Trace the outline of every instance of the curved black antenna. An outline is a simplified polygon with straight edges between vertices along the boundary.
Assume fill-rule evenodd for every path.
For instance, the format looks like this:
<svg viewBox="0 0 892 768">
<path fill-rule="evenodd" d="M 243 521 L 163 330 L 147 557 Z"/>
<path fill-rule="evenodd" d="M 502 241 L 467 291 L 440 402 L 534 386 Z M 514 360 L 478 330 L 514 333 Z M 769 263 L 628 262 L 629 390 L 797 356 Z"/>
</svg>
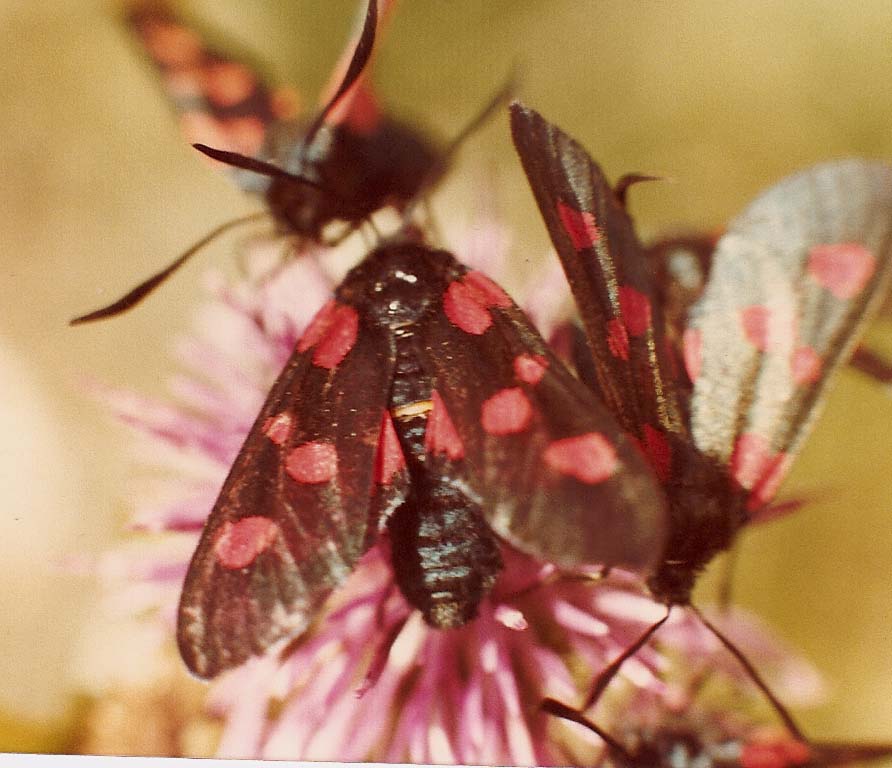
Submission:
<svg viewBox="0 0 892 768">
<path fill-rule="evenodd" d="M 237 226 L 265 218 L 270 215 L 266 212 L 252 214 L 229 221 L 216 228 L 196 243 L 169 265 L 138 285 L 121 298 L 107 306 L 75 318 L 70 321 L 69 325 L 74 326 L 119 315 L 135 306 L 154 290 L 184 264 L 188 259 L 221 234 Z"/>
<path fill-rule="evenodd" d="M 344 212 L 348 214 L 354 212 L 365 213 L 362 209 L 330 190 L 320 183 L 300 175 L 291 173 L 271 163 L 237 153 L 213 148 L 203 144 L 197 143 L 191 146 L 207 156 L 222 163 L 272 178 L 284 179 L 292 183 L 304 185 L 319 191 L 331 200 L 336 201 Z"/>
<path fill-rule="evenodd" d="M 291 173 L 271 163 L 237 153 L 213 148 L 200 143 L 196 143 L 192 145 L 195 149 L 209 157 L 225 164 L 262 175 L 274 178 L 282 178 L 321 190 L 326 194 L 330 194 L 319 183 L 299 175 Z"/>
<path fill-rule="evenodd" d="M 378 18 L 377 0 L 369 0 L 364 23 L 352 58 L 343 79 L 336 92 L 324 106 L 310 125 L 302 140 L 303 146 L 309 146 L 324 123 L 327 116 L 356 83 L 362 73 L 370 58 L 375 41 Z"/>
</svg>

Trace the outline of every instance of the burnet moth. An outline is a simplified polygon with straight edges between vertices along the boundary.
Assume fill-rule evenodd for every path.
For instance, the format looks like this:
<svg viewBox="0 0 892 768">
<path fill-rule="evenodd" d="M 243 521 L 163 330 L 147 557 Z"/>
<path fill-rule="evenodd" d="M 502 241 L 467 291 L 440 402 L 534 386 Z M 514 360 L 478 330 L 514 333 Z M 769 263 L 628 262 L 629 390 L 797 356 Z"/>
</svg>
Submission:
<svg viewBox="0 0 892 768">
<path fill-rule="evenodd" d="M 769 504 L 815 418 L 835 370 L 849 358 L 866 320 L 883 298 L 892 266 L 892 166 L 853 159 L 820 165 L 782 181 L 756 199 L 729 227 L 716 246 L 705 287 L 687 311 L 673 341 L 649 262 L 621 200 L 583 147 L 534 111 L 516 103 L 510 108 L 514 143 L 576 300 L 593 364 L 592 389 L 650 462 L 645 474 L 662 487 L 654 507 L 637 513 L 667 531 L 658 544 L 657 569 L 646 581 L 653 596 L 668 607 L 664 617 L 600 673 L 580 711 L 554 701 L 545 702 L 548 710 L 571 719 L 594 704 L 624 661 L 646 644 L 676 606 L 689 607 L 695 577 L 718 552 L 728 548 L 741 528 Z M 803 738 L 799 728 L 739 652 L 698 612 L 700 619 L 735 654 L 773 704 L 795 737 Z M 613 545 L 638 547 L 635 535 L 628 531 Z"/>
<path fill-rule="evenodd" d="M 438 181 L 459 145 L 505 102 L 513 85 L 508 81 L 474 119 L 445 147 L 438 146 L 421 132 L 382 111 L 367 80 L 367 68 L 382 18 L 392 10 L 395 0 L 369 0 L 359 24 L 331 79 L 317 113 L 309 121 L 297 119 L 293 91 L 265 85 L 253 68 L 210 45 L 160 0 L 135 3 L 127 19 L 155 65 L 178 113 L 184 133 L 199 151 L 231 167 L 241 188 L 264 197 L 266 211 L 235 219 L 218 227 L 167 266 L 111 304 L 73 319 L 71 325 L 112 317 L 134 307 L 210 241 L 233 227 L 271 216 L 280 233 L 293 236 L 298 247 L 303 239 L 333 245 L 351 233 L 375 211 L 390 206 L 401 212 Z M 331 236 L 330 225 L 342 224 L 341 231 Z"/>
<path fill-rule="evenodd" d="M 505 292 L 480 272 L 467 270 L 449 253 L 429 247 L 411 227 L 376 249 L 351 271 L 307 329 L 271 391 L 232 468 L 204 528 L 185 580 L 179 609 L 178 642 L 184 660 L 195 674 L 209 678 L 268 649 L 279 640 L 299 636 L 318 613 L 324 600 L 349 575 L 362 554 L 378 541 L 388 541 L 397 587 L 434 628 L 455 628 L 471 620 L 499 575 L 503 543 L 568 570 L 596 562 L 653 573 L 666 535 L 658 485 L 637 445 L 585 385 L 565 368 Z"/>
</svg>

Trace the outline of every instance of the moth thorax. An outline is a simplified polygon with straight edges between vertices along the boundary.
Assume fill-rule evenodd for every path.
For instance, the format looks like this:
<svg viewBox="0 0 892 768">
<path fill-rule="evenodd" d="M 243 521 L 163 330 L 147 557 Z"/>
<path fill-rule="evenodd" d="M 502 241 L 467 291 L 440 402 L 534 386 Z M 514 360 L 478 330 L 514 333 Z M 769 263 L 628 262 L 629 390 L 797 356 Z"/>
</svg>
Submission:
<svg viewBox="0 0 892 768">
<path fill-rule="evenodd" d="M 439 629 L 459 628 L 477 616 L 479 605 L 492 588 L 502 565 L 498 542 L 484 521 L 479 506 L 469 498 L 458 483 L 438 472 L 425 473 L 424 481 L 414 483 L 408 498 L 388 520 L 395 580 L 408 602 L 419 610 L 428 624 Z"/>
</svg>

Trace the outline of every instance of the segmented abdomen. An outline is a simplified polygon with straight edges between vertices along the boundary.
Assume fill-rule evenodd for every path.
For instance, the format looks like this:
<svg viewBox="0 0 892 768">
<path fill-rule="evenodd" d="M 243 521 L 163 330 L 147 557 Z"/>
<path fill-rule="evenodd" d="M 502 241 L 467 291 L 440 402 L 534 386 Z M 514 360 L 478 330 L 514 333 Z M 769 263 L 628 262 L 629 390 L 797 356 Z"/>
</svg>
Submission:
<svg viewBox="0 0 892 768">
<path fill-rule="evenodd" d="M 394 425 L 404 453 L 410 478 L 408 496 L 388 520 L 396 582 L 409 602 L 421 611 L 426 621 L 436 628 L 458 628 L 476 616 L 479 604 L 492 587 L 502 566 L 498 543 L 483 518 L 481 509 L 463 479 L 460 461 L 454 461 L 442 454 L 429 454 L 425 442 L 425 434 L 432 408 L 432 382 L 419 365 L 411 332 L 397 333 L 397 359 L 390 402 Z"/>
</svg>

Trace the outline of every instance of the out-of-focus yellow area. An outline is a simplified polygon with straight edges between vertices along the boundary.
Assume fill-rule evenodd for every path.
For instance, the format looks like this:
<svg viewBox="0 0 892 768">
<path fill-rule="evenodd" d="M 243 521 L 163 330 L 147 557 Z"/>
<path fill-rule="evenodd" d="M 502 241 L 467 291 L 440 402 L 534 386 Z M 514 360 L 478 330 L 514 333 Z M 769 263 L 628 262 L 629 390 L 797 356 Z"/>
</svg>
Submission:
<svg viewBox="0 0 892 768">
<path fill-rule="evenodd" d="M 127 433 L 111 425 L 83 387 L 91 378 L 158 395 L 172 366 L 168 354 L 174 335 L 186 328 L 206 264 L 233 266 L 232 239 L 220 241 L 140 309 L 112 322 L 72 330 L 66 320 L 115 299 L 221 222 L 257 208 L 185 145 L 147 66 L 118 23 L 111 0 L 57 0 L 48 4 L 0 0 L 0 452 L 0 750 L 56 750 L 85 741 L 72 725 L 85 710 L 82 668 L 84 625 L 95 618 L 99 596 L 90 579 L 65 571 L 68 556 L 95 554 L 121 537 L 134 470 Z M 839 3 L 830 0 L 640 3 L 612 0 L 403 0 L 377 59 L 375 77 L 386 105 L 445 139 L 456 133 L 515 65 L 520 67 L 523 98 L 581 140 L 612 177 L 638 170 L 668 179 L 634 188 L 631 203 L 645 237 L 672 227 L 718 228 L 759 190 L 787 173 L 824 159 L 853 155 L 892 159 L 892 5 L 885 0 Z M 831 687 L 826 705 L 801 714 L 807 729 L 822 738 L 892 739 L 892 394 L 846 371 L 783 493 L 809 502 L 796 515 L 745 535 L 734 584 L 738 601 L 760 613 L 825 674 Z M 352 0 L 185 1 L 179 5 L 257 53 L 271 71 L 304 89 L 311 104 L 346 36 L 355 9 Z M 482 175 L 516 233 L 517 282 L 537 266 L 546 250 L 546 236 L 512 150 L 504 116 L 479 134 L 462 153 L 456 173 L 434 205 L 444 216 L 468 213 L 479 201 Z M 870 342 L 892 355 L 892 325 L 875 327 Z M 112 724 L 129 712 L 105 703 Z M 92 695 L 114 694 L 98 685 Z M 132 718 L 146 717 L 135 704 Z"/>
</svg>

